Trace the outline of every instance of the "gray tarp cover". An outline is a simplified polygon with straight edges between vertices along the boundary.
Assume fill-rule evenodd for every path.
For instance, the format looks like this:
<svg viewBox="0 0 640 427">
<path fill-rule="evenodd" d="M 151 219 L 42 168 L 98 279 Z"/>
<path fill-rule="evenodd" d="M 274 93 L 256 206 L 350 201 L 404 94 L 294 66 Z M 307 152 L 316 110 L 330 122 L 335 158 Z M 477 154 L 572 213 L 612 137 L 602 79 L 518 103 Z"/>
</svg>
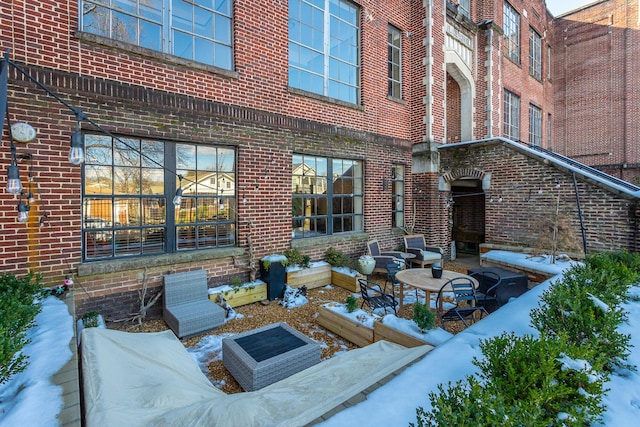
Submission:
<svg viewBox="0 0 640 427">
<path fill-rule="evenodd" d="M 391 373 L 410 363 L 433 348 L 428 345 L 409 349 L 384 341 L 380 341 L 366 347 L 341 354 L 258 391 L 227 395 L 212 385 L 182 344 L 171 331 L 156 333 L 131 333 L 99 328 L 89 328 L 82 331 L 81 351 L 86 427 L 181 426 L 292 426 L 305 425 Z"/>
</svg>

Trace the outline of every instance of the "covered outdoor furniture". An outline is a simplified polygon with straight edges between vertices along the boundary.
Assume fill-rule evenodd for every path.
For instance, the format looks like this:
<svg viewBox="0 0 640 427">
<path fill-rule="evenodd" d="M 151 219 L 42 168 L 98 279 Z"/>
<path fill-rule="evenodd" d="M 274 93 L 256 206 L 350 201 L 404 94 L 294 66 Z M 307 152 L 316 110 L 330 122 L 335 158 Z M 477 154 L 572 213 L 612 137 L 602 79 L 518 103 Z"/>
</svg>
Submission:
<svg viewBox="0 0 640 427">
<path fill-rule="evenodd" d="M 383 273 L 387 273 L 386 265 L 392 262 L 396 263 L 402 267 L 406 264 L 402 256 L 402 252 L 398 251 L 381 251 L 377 240 L 372 240 L 367 243 L 368 254 L 373 257 L 376 262 L 373 272 Z"/>
<path fill-rule="evenodd" d="M 181 338 L 208 331 L 224 324 L 226 313 L 222 307 L 209 299 L 206 273 L 203 269 L 186 272 L 164 275 L 164 290 L 163 297 L 164 301 L 163 318 L 177 337 Z"/>
<path fill-rule="evenodd" d="M 398 302 L 393 294 L 384 293 L 379 284 L 364 278 L 359 278 L 358 281 L 360 288 L 363 301 L 360 308 L 363 308 L 365 304 L 373 311 L 377 309 L 384 309 L 386 315 L 387 308 L 391 308 L 394 314 L 397 314 L 397 310 Z"/>
<path fill-rule="evenodd" d="M 453 321 L 462 321 L 465 326 L 469 326 L 468 321 L 475 324 L 475 314 L 480 313 L 480 320 L 484 314 L 488 315 L 487 309 L 477 304 L 475 284 L 469 277 L 457 277 L 449 280 L 446 284 L 442 286 L 438 293 L 436 303 L 436 307 L 443 307 L 442 303 L 447 293 L 453 293 L 453 306 L 441 309 L 437 308 L 437 315 L 441 322 L 442 328 L 446 330 L 446 322 Z"/>
<path fill-rule="evenodd" d="M 515 272 L 496 267 L 485 267 L 483 268 L 469 269 L 467 273 L 478 281 L 478 286 L 476 291 L 478 304 L 484 307 L 490 313 L 496 310 L 509 302 L 512 298 L 516 298 L 524 293 L 528 290 L 528 277 L 524 274 Z"/>
<path fill-rule="evenodd" d="M 405 235 L 404 238 L 405 248 L 406 252 L 416 255 L 414 256 L 416 257 L 408 260 L 412 263 L 418 265 L 423 268 L 436 262 L 441 262 L 443 252 L 441 248 L 435 247 L 427 246 L 425 240 L 424 235 L 420 234 L 416 234 L 414 235 Z"/>
</svg>

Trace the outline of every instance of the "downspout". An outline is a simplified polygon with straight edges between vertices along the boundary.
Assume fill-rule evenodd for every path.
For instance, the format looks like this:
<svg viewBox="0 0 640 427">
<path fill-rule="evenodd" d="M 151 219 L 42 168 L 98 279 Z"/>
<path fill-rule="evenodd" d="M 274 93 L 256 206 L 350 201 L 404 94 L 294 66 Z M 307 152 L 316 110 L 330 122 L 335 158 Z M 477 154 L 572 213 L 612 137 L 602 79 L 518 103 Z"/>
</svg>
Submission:
<svg viewBox="0 0 640 427">
<path fill-rule="evenodd" d="M 425 84 L 426 88 L 425 105 L 425 126 L 426 124 L 425 134 L 426 142 L 434 142 L 433 129 L 433 123 L 434 119 L 433 112 L 433 95 L 432 91 L 433 81 L 433 6 L 433 0 L 424 0 L 423 5 L 427 7 L 425 23 L 426 34 L 425 45 L 426 50 L 424 64 L 426 67 Z"/>
<path fill-rule="evenodd" d="M 493 41 L 494 33 L 491 22 L 486 26 L 487 44 L 485 50 L 487 53 L 486 67 L 487 71 L 486 77 L 487 87 L 487 94 L 486 99 L 487 103 L 486 107 L 487 117 L 486 125 L 487 129 L 486 138 L 490 138 L 493 137 L 493 64 Z"/>
<path fill-rule="evenodd" d="M 583 250 L 586 258 L 587 252 L 587 248 L 585 228 L 584 226 L 580 200 L 575 173 L 576 172 L 572 172 L 572 175 L 578 211 L 579 218 L 582 237 L 583 245 Z"/>
</svg>

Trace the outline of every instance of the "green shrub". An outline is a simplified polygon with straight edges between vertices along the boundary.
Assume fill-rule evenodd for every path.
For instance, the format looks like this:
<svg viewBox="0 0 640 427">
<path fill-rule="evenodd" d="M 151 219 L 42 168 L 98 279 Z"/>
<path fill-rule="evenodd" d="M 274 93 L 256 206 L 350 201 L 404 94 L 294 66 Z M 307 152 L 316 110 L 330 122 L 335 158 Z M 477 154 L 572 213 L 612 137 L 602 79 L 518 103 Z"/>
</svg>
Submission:
<svg viewBox="0 0 640 427">
<path fill-rule="evenodd" d="M 354 312 L 358 307 L 358 302 L 356 298 L 352 295 L 348 295 L 346 299 L 346 308 L 349 313 Z"/>
<path fill-rule="evenodd" d="M 530 336 L 517 337 L 512 333 L 498 336 L 482 342 L 480 346 L 484 357 L 482 360 L 474 359 L 474 363 L 480 370 L 480 377 L 489 391 L 502 396 L 506 405 L 517 405 L 527 413 L 537 413 L 544 425 L 553 425 L 560 413 L 569 414 L 567 425 L 587 425 L 592 422 L 599 420 L 604 408 L 601 403 L 604 382 L 606 375 L 602 374 L 602 366 L 594 367 L 585 360 L 589 352 L 588 348 L 570 344 L 564 335 L 551 340 L 545 337 L 537 338 Z"/>
<path fill-rule="evenodd" d="M 23 348 L 29 341 L 26 337 L 27 331 L 33 326 L 35 317 L 41 311 L 41 302 L 35 298 L 42 292 L 39 282 L 42 277 L 31 272 L 22 278 L 18 278 L 11 274 L 3 274 L 0 278 L 0 384 L 4 383 L 12 376 L 24 370 L 27 365 L 27 357 L 20 353 Z"/>
<path fill-rule="evenodd" d="M 324 259 L 329 264 L 334 267 L 342 267 L 353 268 L 354 264 L 353 260 L 347 255 L 341 251 L 336 249 L 330 246 L 325 252 Z"/>
<path fill-rule="evenodd" d="M 234 276 L 229 279 L 230 281 L 230 286 L 234 288 L 238 288 L 241 286 L 242 282 L 241 278 L 237 276 Z"/>
<path fill-rule="evenodd" d="M 290 265 L 297 265 L 303 268 L 308 268 L 310 264 L 311 258 L 307 255 L 303 255 L 299 250 L 295 249 L 286 249 L 284 254 L 288 261 Z"/>
<path fill-rule="evenodd" d="M 539 419 L 540 412 L 533 408 L 529 410 L 524 409 L 518 403 L 511 405 L 506 403 L 503 396 L 487 389 L 473 376 L 468 376 L 465 381 L 460 381 L 455 384 L 449 383 L 446 387 L 438 384 L 438 392 L 429 394 L 432 409 L 426 412 L 421 406 L 417 410 L 417 427 L 442 427 L 446 426 L 469 427 L 501 426 L 512 427 L 547 427 Z M 411 422 L 409 426 L 416 426 Z"/>
<path fill-rule="evenodd" d="M 83 326 L 83 327 L 87 328 L 92 327 L 97 327 L 98 325 L 98 319 L 99 313 L 95 311 L 88 311 L 82 316 Z"/>
<path fill-rule="evenodd" d="M 626 314 L 620 305 L 623 299 L 606 286 L 610 279 L 601 270 L 592 268 L 587 264 L 583 267 L 572 268 L 561 281 L 556 283 L 542 294 L 539 306 L 531 311 L 531 323 L 542 335 L 551 338 L 566 334 L 570 344 L 583 346 L 588 349 L 589 356 L 587 360 L 594 366 L 602 366 L 609 371 L 615 366 L 630 367 L 622 361 L 629 356 L 630 336 L 618 332 L 618 325 L 626 320 Z M 611 288 L 618 292 L 627 293 L 626 287 L 617 286 L 611 282 Z"/>
<path fill-rule="evenodd" d="M 435 313 L 425 304 L 419 302 L 414 303 L 413 316 L 413 320 L 416 324 L 422 333 L 435 328 Z"/>
</svg>

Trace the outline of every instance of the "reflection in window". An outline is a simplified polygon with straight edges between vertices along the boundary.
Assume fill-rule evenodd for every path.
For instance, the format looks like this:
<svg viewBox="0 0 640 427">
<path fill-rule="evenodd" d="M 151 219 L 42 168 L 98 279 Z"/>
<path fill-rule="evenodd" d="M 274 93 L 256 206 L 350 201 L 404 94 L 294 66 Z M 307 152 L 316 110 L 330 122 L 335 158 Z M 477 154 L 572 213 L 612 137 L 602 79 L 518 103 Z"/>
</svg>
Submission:
<svg viewBox="0 0 640 427">
<path fill-rule="evenodd" d="M 503 27 L 504 31 L 504 37 L 505 55 L 515 62 L 520 64 L 520 17 L 516 10 L 511 5 L 505 1 L 504 4 L 504 23 Z"/>
<path fill-rule="evenodd" d="M 194 61 L 226 69 L 232 69 L 232 0 L 81 0 L 82 4 L 80 26 L 80 30 L 158 51 L 165 52 Z"/>
<path fill-rule="evenodd" d="M 504 118 L 503 123 L 504 127 L 503 131 L 505 137 L 516 141 L 520 139 L 519 129 L 520 115 L 520 98 L 515 94 L 505 89 L 504 94 Z"/>
<path fill-rule="evenodd" d="M 292 191 L 292 201 L 293 233 L 295 238 L 310 237 L 363 230 L 363 179 L 362 162 L 358 161 L 342 159 L 331 159 L 297 154 L 293 156 Z"/>
<path fill-rule="evenodd" d="M 174 252 L 178 250 L 208 248 L 235 245 L 236 208 L 235 173 L 235 152 L 231 148 L 168 143 L 130 138 L 115 139 L 100 135 L 85 135 L 86 159 L 83 177 L 83 244 L 85 261 Z M 171 202 L 179 184 L 174 171 L 182 175 L 183 200 L 180 208 L 176 209 Z"/>
<path fill-rule="evenodd" d="M 542 37 L 532 28 L 530 28 L 530 38 L 529 61 L 529 71 L 532 76 L 539 80 L 542 78 L 542 61 L 541 57 L 542 53 Z"/>
<path fill-rule="evenodd" d="M 537 146 L 541 147 L 542 137 L 542 110 L 538 107 L 532 104 L 529 104 L 529 143 Z"/>
<path fill-rule="evenodd" d="M 388 28 L 388 96 L 398 99 L 402 99 L 401 86 L 401 31 L 391 25 Z"/>
<path fill-rule="evenodd" d="M 404 177 L 405 169 L 403 165 L 392 165 L 392 227 L 402 227 L 405 225 L 404 210 L 404 184 L 405 186 Z"/>
<path fill-rule="evenodd" d="M 360 76 L 359 51 L 360 28 L 359 23 L 359 10 L 357 6 L 345 0 L 289 0 L 289 86 L 355 104 L 359 103 Z"/>
</svg>

